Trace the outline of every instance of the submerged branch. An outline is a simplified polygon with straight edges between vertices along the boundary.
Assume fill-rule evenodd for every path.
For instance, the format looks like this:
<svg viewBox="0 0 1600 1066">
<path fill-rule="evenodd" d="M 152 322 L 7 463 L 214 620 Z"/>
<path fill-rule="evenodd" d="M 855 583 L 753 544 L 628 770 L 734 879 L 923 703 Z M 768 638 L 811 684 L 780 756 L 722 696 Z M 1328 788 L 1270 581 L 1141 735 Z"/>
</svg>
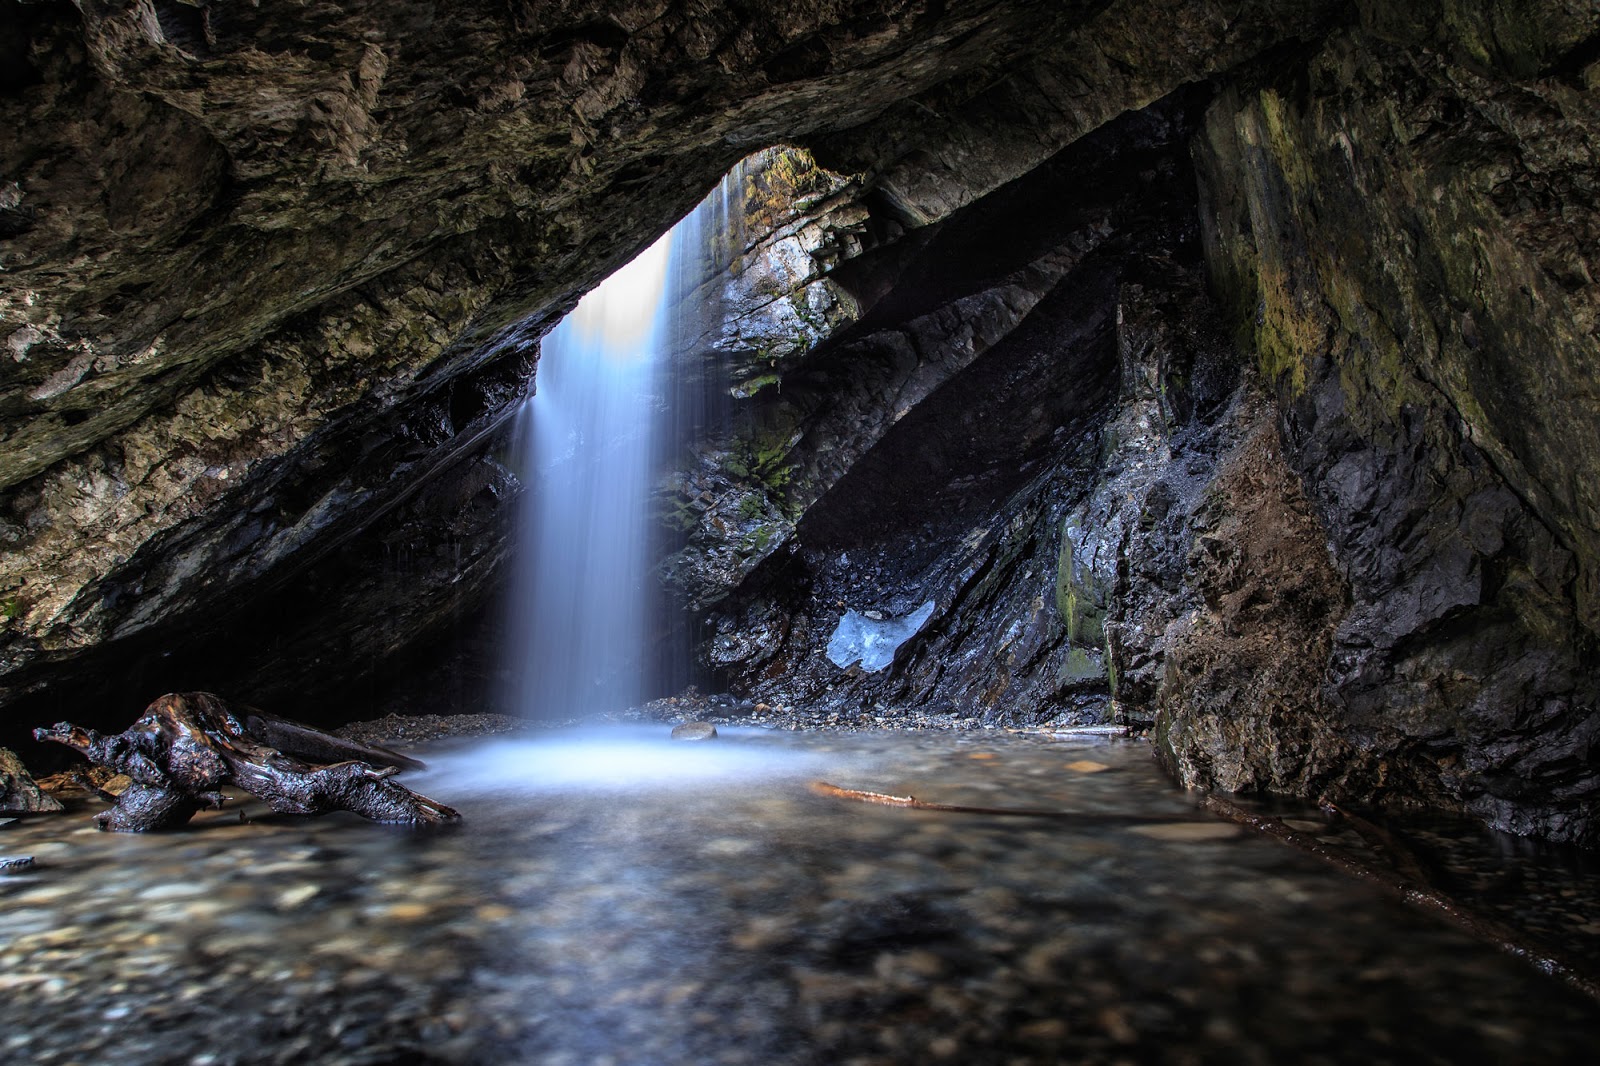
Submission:
<svg viewBox="0 0 1600 1066">
<path fill-rule="evenodd" d="M 1425 863 L 1406 843 L 1393 833 L 1360 815 L 1329 801 L 1324 801 L 1322 805 L 1325 810 L 1339 817 L 1358 833 L 1372 850 L 1391 865 L 1397 873 L 1415 883 L 1429 885 L 1436 883 L 1436 878 L 1431 875 Z"/>
<path fill-rule="evenodd" d="M 923 801 L 911 796 L 903 796 L 845 788 L 822 781 L 812 781 L 809 786 L 811 791 L 822 796 L 878 805 L 918 810 L 996 816 L 1050 819 L 1080 824 L 1119 825 L 1169 825 L 1182 819 L 1168 817 L 1074 812 L 1048 809 L 1000 808 L 944 804 Z"/>
<path fill-rule="evenodd" d="M 1200 798 L 1199 809 L 1320 858 L 1350 876 L 1368 882 L 1411 905 L 1444 918 L 1471 935 L 1529 963 L 1593 999 L 1600 1001 L 1600 981 L 1582 962 L 1493 917 L 1471 909 L 1434 886 L 1423 862 L 1397 837 L 1368 820 L 1328 803 L 1324 808 L 1344 818 L 1394 869 L 1374 864 L 1291 828 L 1275 817 L 1253 812 L 1219 795 L 1207 794 Z M 1172 824 L 1173 819 L 1077 813 L 1053 810 L 979 807 L 926 802 L 913 797 L 846 788 L 815 780 L 809 786 L 814 793 L 832 798 L 906 809 L 982 815 L 1043 818 L 1082 824 Z"/>
</svg>

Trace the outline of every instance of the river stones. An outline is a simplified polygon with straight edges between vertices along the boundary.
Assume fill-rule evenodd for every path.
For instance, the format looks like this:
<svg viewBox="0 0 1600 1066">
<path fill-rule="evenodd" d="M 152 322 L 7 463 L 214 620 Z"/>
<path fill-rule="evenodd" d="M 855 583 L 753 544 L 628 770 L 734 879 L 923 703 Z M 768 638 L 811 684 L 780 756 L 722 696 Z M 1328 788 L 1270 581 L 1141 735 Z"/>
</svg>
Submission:
<svg viewBox="0 0 1600 1066">
<path fill-rule="evenodd" d="M 676 726 L 671 732 L 671 739 L 685 741 L 702 741 L 716 738 L 718 734 L 715 726 L 707 722 L 689 722 Z"/>
</svg>

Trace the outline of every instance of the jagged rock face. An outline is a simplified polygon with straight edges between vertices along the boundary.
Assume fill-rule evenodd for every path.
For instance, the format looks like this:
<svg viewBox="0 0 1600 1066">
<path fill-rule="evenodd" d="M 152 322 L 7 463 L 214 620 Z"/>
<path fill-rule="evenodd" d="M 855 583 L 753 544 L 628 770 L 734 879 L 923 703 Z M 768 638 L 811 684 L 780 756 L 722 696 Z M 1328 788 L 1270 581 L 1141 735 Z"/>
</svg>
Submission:
<svg viewBox="0 0 1600 1066">
<path fill-rule="evenodd" d="M 1366 29 L 1339 33 L 1293 70 L 1269 71 L 1217 100 L 1198 146 L 1213 271 L 1242 338 L 1279 385 L 1284 456 L 1305 487 L 1337 574 L 1348 585 L 1349 609 L 1325 611 L 1332 646 L 1317 625 L 1302 635 L 1322 691 L 1297 726 L 1329 734 L 1309 747 L 1300 792 L 1333 786 L 1340 773 L 1365 777 L 1357 794 L 1391 793 L 1470 809 L 1511 830 L 1592 840 L 1600 788 L 1592 759 L 1600 738 L 1600 680 L 1596 676 L 1599 451 L 1578 443 L 1594 437 L 1600 353 L 1594 278 L 1600 252 L 1594 164 L 1600 158 L 1599 13 L 1547 5 L 1513 25 L 1471 19 L 1431 23 L 1374 11 Z M 1178 761 L 1244 749 L 1240 779 L 1273 780 L 1264 746 L 1173 736 Z M 1265 710 L 1248 727 L 1279 736 L 1283 724 Z"/>
<path fill-rule="evenodd" d="M 1156 334 L 1187 313 L 1209 314 L 1201 293 L 1187 138 L 1200 97 L 1181 97 L 1112 124 L 1017 182 L 922 233 L 915 246 L 870 251 L 835 274 L 865 309 L 862 319 L 782 379 L 782 389 L 752 416 L 752 424 L 784 426 L 780 480 L 768 487 L 799 520 L 780 529 L 731 600 L 714 614 L 706 658 L 753 697 L 773 702 L 825 702 L 847 715 L 905 704 L 997 721 L 1099 720 L 1109 681 L 1099 620 L 1116 563 L 1118 538 L 1096 521 L 1101 551 L 1070 545 L 1073 522 L 1084 523 L 1101 441 L 1118 433 L 1101 427 L 1124 379 L 1131 384 L 1123 404 L 1157 420 L 1122 445 L 1141 454 L 1187 418 L 1162 398 L 1169 383 L 1192 373 L 1198 344 L 1155 343 Z M 892 669 L 842 669 L 825 654 L 835 627 L 848 610 L 887 620 L 909 616 L 931 601 L 935 608 Z M 1139 315 L 1145 285 L 1159 287 L 1168 306 Z"/>
<path fill-rule="evenodd" d="M 1023 172 L 1113 115 L 1246 59 L 1289 35 L 1313 33 L 1336 4 L 1192 3 L 1174 17 L 1155 1 L 1040 5 L 1009 0 L 802 0 L 774 13 L 768 5 L 347 3 L 335 6 L 191 4 L 167 0 L 7 3 L 0 96 L 0 237 L 7 281 L 0 298 L 5 374 L 0 387 L 0 589 L 6 617 L 0 703 L 43 692 L 68 705 L 91 697 L 60 683 L 118 674 L 158 653 L 211 664 L 192 639 L 215 615 L 277 595 L 388 515 L 428 476 L 483 442 L 516 404 L 501 386 L 533 357 L 536 338 L 583 291 L 678 217 L 739 156 L 782 139 L 805 141 L 859 179 L 861 198 L 909 225 L 934 220 Z M 231 622 L 212 647 L 258 643 L 248 624 Z"/>
<path fill-rule="evenodd" d="M 937 487 L 959 479 L 962 467 L 942 454 L 919 481 L 916 450 L 938 450 L 966 412 L 980 420 L 1021 415 L 1013 401 L 987 406 L 970 379 L 949 378 L 968 406 L 958 413 L 930 398 L 885 432 L 865 431 L 869 450 L 800 518 L 783 567 L 769 566 L 725 608 L 706 654 L 757 698 L 823 700 L 850 714 L 897 704 L 950 708 L 988 722 L 1071 719 L 1095 713 L 1094 692 L 1111 690 L 1123 718 L 1153 724 L 1161 757 L 1186 784 L 1455 806 L 1514 831 L 1592 842 L 1600 796 L 1592 759 L 1600 735 L 1593 596 L 1595 450 L 1572 447 L 1595 428 L 1594 159 L 1599 16 L 1553 8 L 1512 25 L 1487 16 L 1412 22 L 1375 9 L 1316 48 L 1271 59 L 1222 88 L 1195 140 L 1207 269 L 1218 302 L 1198 307 L 1181 276 L 1117 290 L 1119 383 L 1115 401 L 1091 401 L 1091 433 L 1047 459 L 1048 472 L 991 512 L 992 526 L 944 519 Z M 939 610 L 882 674 L 830 664 L 822 649 L 843 614 L 869 606 L 893 621 L 930 596 Z M 1252 366 L 1234 366 L 1187 330 L 1211 316 Z M 1173 384 L 1209 364 L 1210 400 L 1168 408 Z M 978 328 L 983 317 L 951 299 L 943 336 Z M 924 501 L 912 522 L 894 508 L 897 489 Z M 1105 367 L 1080 349 L 1062 345 L 1061 358 Z M 1072 421 L 1055 410 L 1040 425 L 1066 430 Z M 906 367 L 920 366 L 921 346 L 907 346 Z M 973 371 L 991 379 L 1003 371 L 979 360 Z"/>
<path fill-rule="evenodd" d="M 713 222 L 725 232 L 703 235 L 710 261 L 699 270 L 708 277 L 675 303 L 671 316 L 677 326 L 668 359 L 673 385 L 674 448 L 684 453 L 657 492 L 656 509 L 683 542 L 658 567 L 672 600 L 696 612 L 718 601 L 792 534 L 792 511 L 781 491 L 788 480 L 794 418 L 750 416 L 748 400 L 776 386 L 820 344 L 859 318 L 860 306 L 826 271 L 829 265 L 862 252 L 863 226 L 871 214 L 859 203 L 857 183 L 818 166 L 808 152 L 783 147 L 743 160 L 713 194 Z M 739 430 L 728 432 L 736 405 L 740 410 Z"/>
</svg>

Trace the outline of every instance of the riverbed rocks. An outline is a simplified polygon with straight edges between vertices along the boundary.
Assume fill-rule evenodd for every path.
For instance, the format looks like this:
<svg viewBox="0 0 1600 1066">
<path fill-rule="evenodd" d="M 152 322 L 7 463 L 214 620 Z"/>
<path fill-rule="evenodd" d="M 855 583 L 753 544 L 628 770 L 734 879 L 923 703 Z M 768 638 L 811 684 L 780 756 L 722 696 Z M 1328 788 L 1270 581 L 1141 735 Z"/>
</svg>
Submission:
<svg viewBox="0 0 1600 1066">
<path fill-rule="evenodd" d="M 41 819 L 0 835 L 0 852 L 36 856 L 38 871 L 4 879 L 6 936 L 0 938 L 0 1040 L 11 1060 L 30 1063 L 191 1061 L 233 1047 L 260 1061 L 369 1065 L 374 1061 L 591 1063 L 599 1060 L 799 1066 L 814 1062 L 1171 1061 L 1177 1048 L 1204 1061 L 1287 1062 L 1314 1056 L 1365 1063 L 1375 1047 L 1407 1060 L 1586 1062 L 1593 1048 L 1594 1003 L 1443 923 L 1367 893 L 1340 873 L 1255 834 L 1228 840 L 1156 841 L 1114 823 L 1128 814 L 1196 827 L 1193 804 L 1155 768 L 1143 743 L 1003 735 L 983 730 L 939 736 L 754 735 L 717 742 L 763 753 L 759 770 L 715 785 L 575 782 L 565 788 L 474 789 L 460 828 L 404 842 L 350 818 L 271 818 L 263 805 L 202 815 L 194 831 L 132 841 L 86 831 L 63 836 Z M 1580 858 L 1509 861 L 1475 825 L 1437 819 L 1393 823 L 1427 860 L 1502 907 L 1497 914 L 1594 957 L 1595 884 Z M 821 769 L 854 785 L 955 803 L 1006 804 L 1112 816 L 1099 826 L 907 810 L 821 799 L 804 787 Z M 1318 835 L 1371 860 L 1358 835 L 1331 819 Z M 1089 776 L 1060 768 L 1083 758 L 1113 767 Z M 1504 884 L 1510 867 L 1526 877 L 1521 891 Z"/>
</svg>

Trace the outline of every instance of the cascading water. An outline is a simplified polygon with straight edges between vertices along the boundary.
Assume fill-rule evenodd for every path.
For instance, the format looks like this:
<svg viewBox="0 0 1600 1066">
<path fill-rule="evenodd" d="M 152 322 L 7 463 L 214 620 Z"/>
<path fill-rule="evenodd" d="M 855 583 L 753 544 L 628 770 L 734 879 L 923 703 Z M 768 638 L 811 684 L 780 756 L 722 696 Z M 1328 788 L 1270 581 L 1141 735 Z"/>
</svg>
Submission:
<svg viewBox="0 0 1600 1066">
<path fill-rule="evenodd" d="M 641 656 L 650 609 L 646 583 L 648 481 L 651 468 L 660 358 L 665 332 L 667 277 L 675 235 L 670 232 L 584 298 L 543 342 L 537 392 L 523 412 L 522 462 L 533 478 L 524 514 L 513 624 L 521 712 L 532 717 L 561 718 L 628 706 L 643 697 Z"/>
<path fill-rule="evenodd" d="M 743 178 L 738 167 L 688 217 L 585 297 L 543 341 L 536 394 L 525 405 L 518 434 L 519 463 L 532 481 L 525 503 L 511 621 L 513 700 L 522 716 L 544 719 L 574 718 L 635 705 L 650 695 L 650 628 L 656 612 L 649 569 L 652 541 L 648 510 L 652 473 L 661 449 L 705 428 L 704 404 L 690 403 L 682 393 L 705 394 L 703 369 L 687 387 L 667 363 L 674 331 L 674 308 L 701 298 L 707 280 L 727 267 L 726 236 L 732 232 L 730 203 Z"/>
</svg>

